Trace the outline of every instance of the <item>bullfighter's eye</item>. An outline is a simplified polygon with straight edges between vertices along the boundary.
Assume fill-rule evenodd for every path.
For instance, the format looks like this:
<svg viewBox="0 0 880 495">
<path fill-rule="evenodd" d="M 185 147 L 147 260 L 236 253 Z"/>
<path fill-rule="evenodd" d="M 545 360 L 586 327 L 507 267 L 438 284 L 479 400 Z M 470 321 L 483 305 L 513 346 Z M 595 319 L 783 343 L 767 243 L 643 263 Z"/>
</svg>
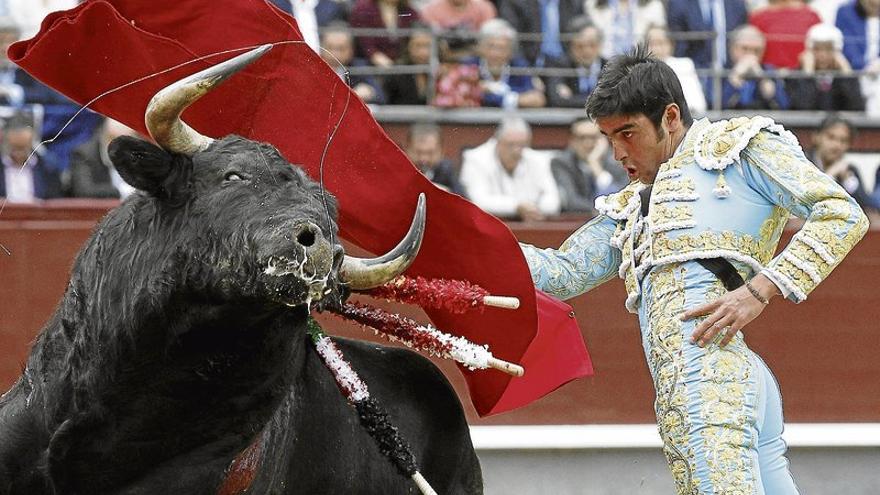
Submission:
<svg viewBox="0 0 880 495">
<path fill-rule="evenodd" d="M 227 172 L 224 178 L 225 181 L 242 181 L 244 180 L 243 176 L 238 173 L 239 172 L 229 171 L 231 172 Z"/>
</svg>

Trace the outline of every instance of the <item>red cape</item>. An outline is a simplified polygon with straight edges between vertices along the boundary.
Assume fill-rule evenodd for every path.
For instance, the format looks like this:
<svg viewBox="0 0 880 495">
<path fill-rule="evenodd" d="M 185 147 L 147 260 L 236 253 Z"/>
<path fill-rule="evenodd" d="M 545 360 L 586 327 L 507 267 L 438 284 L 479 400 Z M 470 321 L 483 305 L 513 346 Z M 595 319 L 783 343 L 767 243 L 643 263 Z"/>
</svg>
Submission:
<svg viewBox="0 0 880 495">
<path fill-rule="evenodd" d="M 154 92 L 176 80 L 242 52 L 242 48 L 288 40 L 296 42 L 277 45 L 268 54 L 192 106 L 182 117 L 206 136 L 220 137 L 232 133 L 274 144 L 288 160 L 301 167 L 318 180 L 321 157 L 327 147 L 323 170 L 324 185 L 339 199 L 341 236 L 373 253 L 387 252 L 406 232 L 420 191 L 427 194 L 427 228 L 420 254 L 407 274 L 472 281 L 495 294 L 517 296 L 521 302 L 520 310 L 487 309 L 483 314 L 454 315 L 443 311 L 426 311 L 437 327 L 488 345 L 497 357 L 524 365 L 526 376 L 514 379 L 495 370 L 464 372 L 474 405 L 480 415 L 494 414 L 528 404 L 572 379 L 592 374 L 591 363 L 575 320 L 569 316 L 570 307 L 534 290 L 527 266 L 515 238 L 502 222 L 461 198 L 434 187 L 409 161 L 343 81 L 303 42 L 294 20 L 267 2 L 254 0 L 178 0 L 172 1 L 90 0 L 74 9 L 47 16 L 37 37 L 10 46 L 9 58 L 38 79 L 83 105 L 93 101 L 90 107 L 146 134 L 143 111 Z M 147 76 L 226 49 L 235 51 L 197 61 L 152 77 Z"/>
</svg>

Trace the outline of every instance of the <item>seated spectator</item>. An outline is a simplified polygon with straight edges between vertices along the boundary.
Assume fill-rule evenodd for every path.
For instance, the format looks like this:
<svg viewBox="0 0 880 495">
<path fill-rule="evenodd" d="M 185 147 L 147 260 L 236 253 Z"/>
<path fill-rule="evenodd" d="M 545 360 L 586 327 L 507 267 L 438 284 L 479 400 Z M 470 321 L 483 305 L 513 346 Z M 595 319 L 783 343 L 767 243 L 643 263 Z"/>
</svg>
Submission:
<svg viewBox="0 0 880 495">
<path fill-rule="evenodd" d="M 441 62 L 456 62 L 475 54 L 475 50 L 478 31 L 486 21 L 493 19 L 497 16 L 496 9 L 492 2 L 485 0 L 431 0 L 420 12 L 422 19 L 438 33 L 438 42 Z"/>
<path fill-rule="evenodd" d="M 560 207 L 558 191 L 548 163 L 535 151 L 530 148 L 531 138 L 531 129 L 524 119 L 514 117 L 504 119 L 491 139 L 477 147 L 464 152 L 461 174 L 461 180 L 470 199 L 478 206 L 488 212 L 500 217 L 536 221 L 558 213 Z"/>
<path fill-rule="evenodd" d="M 672 56 L 673 50 L 673 44 L 665 27 L 651 27 L 647 32 L 645 41 L 648 47 L 655 57 L 667 64 L 673 71 L 680 81 L 685 99 L 692 114 L 701 115 L 706 113 L 707 103 L 701 82 L 696 72 L 694 62 L 689 58 Z"/>
<path fill-rule="evenodd" d="M 863 71 L 860 80 L 862 94 L 865 100 L 865 112 L 870 117 L 880 117 L 880 33 L 880 29 L 870 27 L 880 25 L 880 3 L 876 0 L 856 0 L 840 6 L 838 10 L 835 25 L 841 30 L 844 39 L 843 52 L 854 71 Z"/>
<path fill-rule="evenodd" d="M 0 19 L 0 48 L 2 55 L 0 62 L 0 105 L 19 107 L 33 105 L 42 105 L 42 127 L 34 134 L 52 139 L 43 145 L 58 170 L 66 170 L 71 151 L 93 136 L 100 119 L 99 115 L 90 111 L 82 111 L 79 105 L 34 78 L 26 72 L 17 68 L 7 57 L 7 50 L 10 44 L 17 40 L 19 29 L 9 18 Z"/>
<path fill-rule="evenodd" d="M 863 111 L 865 107 L 858 78 L 852 74 L 852 69 L 842 52 L 843 40 L 841 32 L 835 27 L 823 24 L 817 24 L 808 30 L 806 42 L 807 49 L 801 56 L 801 70 L 813 77 L 791 78 L 786 81 L 786 90 L 791 100 L 791 109 L 796 110 L 853 111 Z"/>
<path fill-rule="evenodd" d="M 572 32 L 571 22 L 584 15 L 583 0 L 498 0 L 499 16 L 510 24 L 516 32 L 526 34 L 541 34 L 540 41 L 528 40 L 522 44 L 522 53 L 532 66 L 540 67 L 549 66 L 551 61 L 560 59 L 564 54 L 561 40 L 563 34 Z"/>
<path fill-rule="evenodd" d="M 430 124 L 414 124 L 410 127 L 406 151 L 409 157 L 422 173 L 437 186 L 458 195 L 465 196 L 465 191 L 458 178 L 458 172 L 452 161 L 443 157 L 440 129 L 436 125 Z"/>
<path fill-rule="evenodd" d="M 351 13 L 351 28 L 363 28 L 384 29 L 388 31 L 388 36 L 364 36 L 358 37 L 357 44 L 359 56 L 369 60 L 373 65 L 381 67 L 389 67 L 393 65 L 393 61 L 401 55 L 402 47 L 402 36 L 395 34 L 398 29 L 407 29 L 414 23 L 419 21 L 418 13 L 408 5 L 407 0 L 356 0 Z"/>
<path fill-rule="evenodd" d="M 517 36 L 511 25 L 501 19 L 494 19 L 486 22 L 480 30 L 479 57 L 467 58 L 462 63 L 466 65 L 478 66 L 482 93 L 482 106 L 491 107 L 501 107 L 507 109 L 545 106 L 546 101 L 543 91 L 543 85 L 537 77 L 521 74 L 511 75 L 511 68 L 529 68 L 528 62 L 519 57 L 514 57 Z"/>
<path fill-rule="evenodd" d="M 866 70 L 873 73 L 880 73 L 880 36 L 875 29 L 869 29 L 869 25 L 877 25 L 880 21 L 880 2 L 873 0 L 853 0 L 839 7 L 834 25 L 842 32 L 844 39 L 843 53 L 853 69 L 857 71 Z"/>
<path fill-rule="evenodd" d="M 547 97 L 551 107 L 584 108 L 587 99 L 597 84 L 599 72 L 606 62 L 599 54 L 603 38 L 601 30 L 595 26 L 589 24 L 580 28 L 568 44 L 568 56 L 555 65 L 556 68 L 575 69 L 578 75 L 568 76 L 551 76 L 547 78 Z"/>
<path fill-rule="evenodd" d="M 713 58 L 717 59 L 717 67 L 725 67 L 727 52 L 727 34 L 746 23 L 748 18 L 747 9 L 744 0 L 669 0 L 667 4 L 667 19 L 669 31 L 673 33 L 704 32 L 713 32 L 717 34 L 716 39 L 683 39 L 676 42 L 674 56 L 691 58 L 697 68 L 713 68 L 712 62 Z"/>
<path fill-rule="evenodd" d="M 36 133 L 28 122 L 12 118 L 3 130 L 2 145 L 0 156 L 3 166 L 3 172 L 0 176 L 0 196 L 13 203 L 29 203 L 41 199 L 57 198 L 61 196 L 61 173 L 52 154 L 42 148 L 33 154 L 36 141 Z"/>
<path fill-rule="evenodd" d="M 43 114 L 42 126 L 37 134 L 51 140 L 42 145 L 52 154 L 59 170 L 65 170 L 68 166 L 69 156 L 76 147 L 92 138 L 101 120 L 101 116 L 89 110 L 83 111 L 81 106 L 37 80 L 23 70 L 18 70 L 16 78 L 16 82 L 24 89 L 24 105 L 38 104 L 42 106 Z"/>
<path fill-rule="evenodd" d="M 753 12 L 749 19 L 749 23 L 757 28 L 764 34 L 766 49 L 760 63 L 780 69 L 784 68 L 793 69 L 798 67 L 800 54 L 804 51 L 805 47 L 804 41 L 807 31 L 814 25 L 821 23 L 821 19 L 817 13 L 802 0 L 770 0 L 767 6 Z"/>
<path fill-rule="evenodd" d="M 582 118 L 572 124 L 569 146 L 552 159 L 551 168 L 559 193 L 562 212 L 583 213 L 595 214 L 594 203 L 596 197 L 618 191 L 628 183 L 627 176 L 621 167 L 616 165 L 609 151 L 608 141 L 602 136 L 597 125 L 590 119 Z"/>
<path fill-rule="evenodd" d="M 604 58 L 609 59 L 614 55 L 626 53 L 644 38 L 650 26 L 666 26 L 666 17 L 664 5 L 662 0 L 586 0 L 585 5 L 586 13 L 594 24 L 601 27 L 604 33 L 604 43 L 601 54 Z"/>
<path fill-rule="evenodd" d="M 396 105 L 426 105 L 430 79 L 430 74 L 424 73 L 397 73 L 386 77 L 384 81 L 384 88 L 387 104 Z M 397 61 L 397 65 L 429 65 L 431 61 L 431 53 L 433 38 L 431 31 L 427 29 L 419 29 L 414 25 L 412 29 L 418 29 L 411 34 L 407 41 L 403 56 Z"/>
<path fill-rule="evenodd" d="M 837 181 L 863 208 L 874 207 L 873 200 L 867 193 L 860 175 L 854 165 L 846 161 L 845 155 L 849 150 L 855 131 L 853 125 L 842 117 L 832 114 L 823 120 L 813 138 L 814 147 L 810 157 L 815 165 Z"/>
<path fill-rule="evenodd" d="M 456 64 L 445 64 L 440 67 L 435 86 L 435 94 L 431 105 L 443 108 L 474 107 L 482 106 L 481 72 L 479 65 L 465 64 L 460 63 Z"/>
<path fill-rule="evenodd" d="M 321 56 L 328 65 L 344 80 L 346 79 L 346 69 L 356 67 L 366 67 L 370 66 L 365 60 L 354 57 L 354 41 L 352 35 L 344 25 L 333 25 L 323 30 L 321 36 Z M 374 77 L 370 76 L 348 75 L 348 84 L 364 103 L 384 104 L 385 96 L 380 86 Z"/>
<path fill-rule="evenodd" d="M 2 54 L 0 54 L 0 105 L 19 107 L 24 103 L 24 90 L 17 81 L 19 68 L 8 58 L 7 51 L 10 45 L 19 40 L 19 30 L 17 26 L 10 17 L 5 18 L 0 18 L 0 50 L 2 50 Z"/>
<path fill-rule="evenodd" d="M 766 46 L 763 34 L 754 26 L 744 25 L 732 33 L 728 64 L 730 69 L 729 76 L 722 81 L 722 108 L 727 109 L 764 109 L 783 110 L 788 108 L 789 101 L 782 81 L 777 78 L 773 67 L 762 65 L 761 60 Z"/>
<path fill-rule="evenodd" d="M 109 157 L 107 147 L 112 140 L 120 136 L 136 136 L 137 132 L 114 120 L 105 118 L 98 132 L 92 139 L 81 145 L 73 152 L 68 170 L 64 173 L 64 181 L 67 195 L 73 197 L 102 198 L 119 198 L 123 199 L 133 192 L 134 188 L 124 181 L 114 167 Z"/>
</svg>

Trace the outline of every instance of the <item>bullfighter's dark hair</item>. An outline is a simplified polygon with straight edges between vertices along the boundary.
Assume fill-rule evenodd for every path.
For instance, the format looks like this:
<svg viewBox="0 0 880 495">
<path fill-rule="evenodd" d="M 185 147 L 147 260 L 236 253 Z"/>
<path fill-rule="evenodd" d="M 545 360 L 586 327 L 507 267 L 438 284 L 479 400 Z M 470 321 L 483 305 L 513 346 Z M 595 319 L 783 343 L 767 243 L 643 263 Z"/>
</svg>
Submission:
<svg viewBox="0 0 880 495">
<path fill-rule="evenodd" d="M 693 121 L 678 78 L 669 66 L 652 56 L 645 44 L 640 44 L 628 53 L 615 56 L 602 68 L 597 86 L 589 97 L 586 106 L 587 114 L 594 119 L 615 115 L 629 115 L 644 114 L 655 126 L 659 128 L 663 113 L 669 104 L 674 103 L 679 106 L 682 123 L 689 128 Z"/>
</svg>

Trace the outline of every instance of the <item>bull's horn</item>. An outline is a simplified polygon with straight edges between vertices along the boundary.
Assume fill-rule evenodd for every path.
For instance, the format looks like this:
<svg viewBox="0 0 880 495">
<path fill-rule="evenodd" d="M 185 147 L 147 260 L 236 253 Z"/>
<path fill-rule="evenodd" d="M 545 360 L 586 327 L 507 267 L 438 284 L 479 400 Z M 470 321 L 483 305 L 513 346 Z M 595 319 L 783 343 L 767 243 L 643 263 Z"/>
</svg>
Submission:
<svg viewBox="0 0 880 495">
<path fill-rule="evenodd" d="M 213 66 L 175 82 L 156 93 L 148 104 L 145 116 L 146 127 L 156 143 L 167 151 L 190 155 L 206 149 L 214 140 L 199 133 L 180 119 L 181 113 L 191 104 L 232 75 L 260 57 L 273 46 L 267 44 Z"/>
<path fill-rule="evenodd" d="M 422 192 L 419 196 L 416 211 L 409 231 L 399 244 L 385 255 L 375 258 L 357 258 L 346 255 L 340 270 L 340 277 L 353 290 L 367 290 L 381 285 L 391 280 L 404 272 L 415 259 L 421 244 L 424 235 L 426 214 L 425 201 L 425 196 Z"/>
</svg>

